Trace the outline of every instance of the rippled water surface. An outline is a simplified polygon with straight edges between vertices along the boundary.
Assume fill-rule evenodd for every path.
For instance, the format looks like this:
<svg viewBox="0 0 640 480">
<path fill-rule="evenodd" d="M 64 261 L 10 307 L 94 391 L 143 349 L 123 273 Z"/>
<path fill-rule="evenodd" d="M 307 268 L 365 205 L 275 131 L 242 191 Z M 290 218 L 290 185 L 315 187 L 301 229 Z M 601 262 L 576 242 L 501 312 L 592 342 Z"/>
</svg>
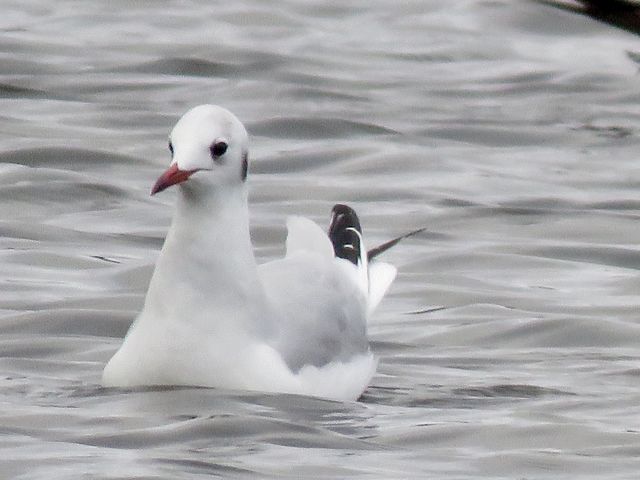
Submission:
<svg viewBox="0 0 640 480">
<path fill-rule="evenodd" d="M 170 1 L 51 2 L 7 0 L 0 21 L 0 479 L 353 478 L 636 478 L 640 465 L 640 161 L 640 88 L 637 38 L 593 21 L 529 2 L 492 1 L 318 2 L 292 0 L 222 2 Z M 190 388 L 125 391 L 100 388 L 100 373 L 138 311 L 171 215 L 175 191 L 149 198 L 150 187 L 169 161 L 166 136 L 180 114 L 199 103 L 219 103 L 237 113 L 251 133 L 252 234 L 260 259 L 281 255 L 286 215 L 299 212 L 325 225 L 333 202 L 350 202 L 359 212 L 371 245 L 421 226 L 428 230 L 388 252 L 387 259 L 399 267 L 399 277 L 370 325 L 371 343 L 380 360 L 377 376 L 359 402 L 341 403 L 311 398 Z"/>
</svg>

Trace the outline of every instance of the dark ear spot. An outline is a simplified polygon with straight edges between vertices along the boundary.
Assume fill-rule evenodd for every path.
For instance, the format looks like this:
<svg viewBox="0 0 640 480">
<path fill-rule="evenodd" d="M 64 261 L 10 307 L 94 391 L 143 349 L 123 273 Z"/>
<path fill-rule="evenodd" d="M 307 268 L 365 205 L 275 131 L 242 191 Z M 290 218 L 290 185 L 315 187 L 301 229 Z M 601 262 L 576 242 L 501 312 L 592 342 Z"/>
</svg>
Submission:
<svg viewBox="0 0 640 480">
<path fill-rule="evenodd" d="M 242 160 L 242 166 L 241 175 L 242 181 L 246 181 L 248 174 L 248 152 L 244 152 Z"/>
</svg>

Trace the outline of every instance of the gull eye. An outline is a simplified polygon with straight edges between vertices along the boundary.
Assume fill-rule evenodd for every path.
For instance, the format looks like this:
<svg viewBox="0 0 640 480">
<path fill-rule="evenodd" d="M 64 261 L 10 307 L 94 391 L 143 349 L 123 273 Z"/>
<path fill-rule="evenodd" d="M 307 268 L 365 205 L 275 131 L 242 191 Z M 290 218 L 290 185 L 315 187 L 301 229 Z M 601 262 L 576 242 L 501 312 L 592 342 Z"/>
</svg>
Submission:
<svg viewBox="0 0 640 480">
<path fill-rule="evenodd" d="M 173 146 L 171 141 L 169 141 L 168 146 L 170 152 L 173 157 L 174 151 Z"/>
<path fill-rule="evenodd" d="M 210 146 L 210 150 L 212 157 L 219 157 L 223 155 L 227 151 L 228 145 L 226 142 L 222 141 L 217 141 Z"/>
</svg>

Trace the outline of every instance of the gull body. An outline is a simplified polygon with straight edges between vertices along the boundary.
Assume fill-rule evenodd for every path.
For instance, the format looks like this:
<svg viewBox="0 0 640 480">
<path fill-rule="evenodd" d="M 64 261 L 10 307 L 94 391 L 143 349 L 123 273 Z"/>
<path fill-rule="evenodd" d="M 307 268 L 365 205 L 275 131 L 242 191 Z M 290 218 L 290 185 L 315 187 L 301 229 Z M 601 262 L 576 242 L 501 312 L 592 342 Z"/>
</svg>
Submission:
<svg viewBox="0 0 640 480">
<path fill-rule="evenodd" d="M 250 238 L 247 188 L 248 136 L 243 124 L 225 108 L 203 104 L 185 113 L 170 134 L 171 164 L 151 191 L 155 194 L 175 184 L 179 190 L 173 219 L 155 268 L 142 309 L 120 347 L 103 370 L 103 385 L 127 387 L 143 385 L 184 385 L 290 393 L 345 400 L 358 399 L 377 368 L 367 340 L 367 319 L 395 277 L 396 269 L 389 264 L 368 260 L 356 214 L 347 206 L 335 206 L 329 235 L 313 222 L 301 217 L 289 217 L 285 258 L 257 265 Z"/>
</svg>

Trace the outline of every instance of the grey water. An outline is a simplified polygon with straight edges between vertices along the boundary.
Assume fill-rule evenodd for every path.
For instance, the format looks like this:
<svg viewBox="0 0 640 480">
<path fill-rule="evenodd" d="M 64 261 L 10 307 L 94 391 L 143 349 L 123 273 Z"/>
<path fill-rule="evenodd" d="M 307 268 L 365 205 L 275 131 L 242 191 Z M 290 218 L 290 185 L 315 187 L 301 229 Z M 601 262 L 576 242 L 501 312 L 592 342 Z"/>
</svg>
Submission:
<svg viewBox="0 0 640 480">
<path fill-rule="evenodd" d="M 530 1 L 436 0 L 327 2 L 308 0 L 214 2 L 181 0 L 96 2 L 3 0 L 0 27 L 0 479 L 381 478 L 633 479 L 640 469 L 640 91 L 637 36 Z M 372 320 L 369 333 L 380 367 L 360 401 L 342 403 L 307 397 L 189 388 L 119 390 L 100 388 L 100 374 L 139 309 L 171 216 L 175 191 L 149 197 L 150 187 L 169 162 L 166 134 L 185 110 L 203 102 L 229 107 L 246 124 L 251 136 L 251 232 L 260 261 L 282 255 L 286 215 L 303 214 L 325 226 L 333 203 L 346 202 L 358 209 L 370 246 L 419 227 L 428 229 L 385 254 L 400 269 L 396 282 Z"/>
</svg>

